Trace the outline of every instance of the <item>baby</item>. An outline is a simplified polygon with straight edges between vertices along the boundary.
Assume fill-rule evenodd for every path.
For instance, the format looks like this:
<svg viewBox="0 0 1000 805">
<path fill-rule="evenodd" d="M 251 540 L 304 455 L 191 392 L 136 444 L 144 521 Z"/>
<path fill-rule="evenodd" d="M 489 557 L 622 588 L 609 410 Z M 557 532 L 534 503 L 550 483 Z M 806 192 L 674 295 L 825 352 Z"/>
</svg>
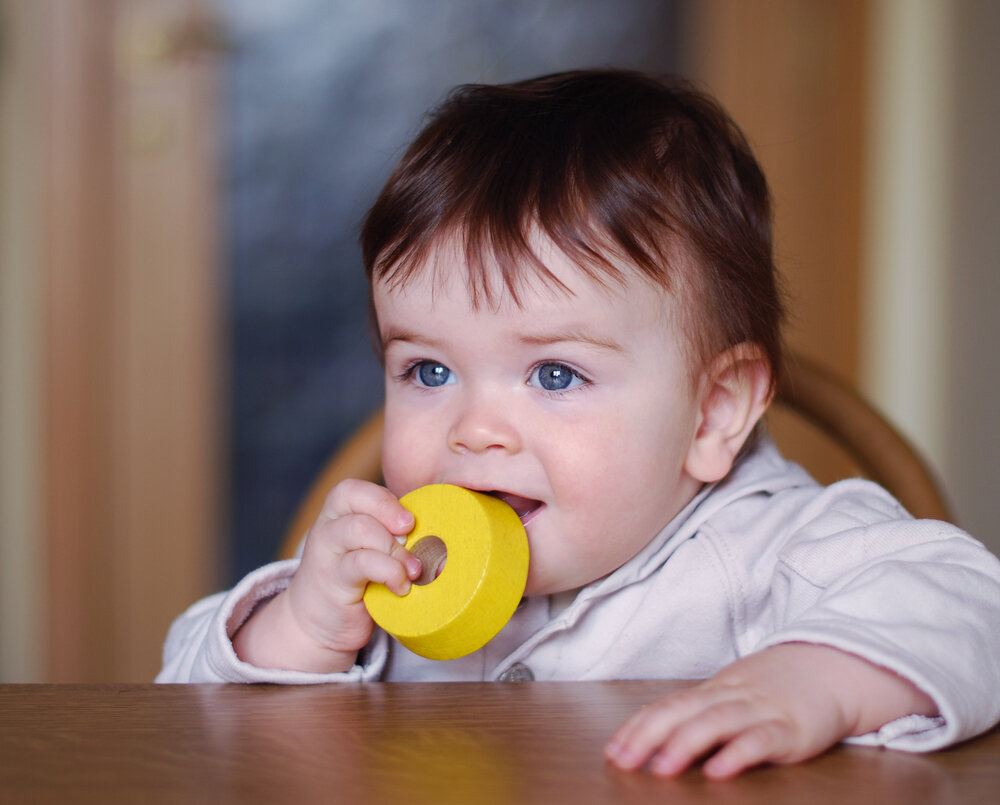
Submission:
<svg viewBox="0 0 1000 805">
<path fill-rule="evenodd" d="M 781 305 L 772 253 L 767 184 L 742 134 L 712 100 L 685 84 L 617 71 L 569 72 L 509 85 L 460 87 L 434 114 L 403 157 L 365 220 L 362 236 L 378 349 L 385 371 L 384 487 L 352 479 L 333 488 L 297 559 L 262 567 L 233 588 L 196 604 L 170 629 L 160 681 L 327 682 L 331 681 L 682 678 L 706 680 L 641 709 L 611 737 L 605 752 L 615 766 L 673 776 L 701 759 L 706 776 L 726 779 L 762 762 L 791 763 L 816 755 L 844 738 L 912 750 L 933 750 L 984 731 L 1000 719 L 1000 562 L 969 536 L 947 523 L 913 520 L 881 487 L 856 479 L 821 488 L 800 468 L 783 460 L 758 424 L 771 398 L 781 363 Z M 416 656 L 376 628 L 361 599 L 370 580 L 403 596 L 421 572 L 421 562 L 400 545 L 414 521 L 397 498 L 419 486 L 440 481 L 491 493 L 510 503 L 523 520 L 531 549 L 525 599 L 507 626 L 486 647 L 459 659 L 439 663 Z"/>
</svg>

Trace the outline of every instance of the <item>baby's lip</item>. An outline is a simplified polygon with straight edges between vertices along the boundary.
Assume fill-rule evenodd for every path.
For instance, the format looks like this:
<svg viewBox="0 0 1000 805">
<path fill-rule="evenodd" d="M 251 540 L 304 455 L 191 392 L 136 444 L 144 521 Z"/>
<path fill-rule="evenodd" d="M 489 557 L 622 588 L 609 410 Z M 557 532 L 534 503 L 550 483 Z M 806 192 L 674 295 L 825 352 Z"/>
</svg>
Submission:
<svg viewBox="0 0 1000 805">
<path fill-rule="evenodd" d="M 521 496 L 512 493 L 499 490 L 492 490 L 487 493 L 507 503 L 514 510 L 522 521 L 522 523 L 526 523 L 530 518 L 544 506 L 542 501 Z"/>
</svg>

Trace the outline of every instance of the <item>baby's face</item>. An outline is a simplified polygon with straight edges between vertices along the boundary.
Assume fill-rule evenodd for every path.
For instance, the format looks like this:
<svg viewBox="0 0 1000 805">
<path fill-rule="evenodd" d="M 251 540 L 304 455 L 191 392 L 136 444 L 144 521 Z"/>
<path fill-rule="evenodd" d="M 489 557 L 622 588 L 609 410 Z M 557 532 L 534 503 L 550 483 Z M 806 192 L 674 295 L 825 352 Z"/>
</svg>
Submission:
<svg viewBox="0 0 1000 805">
<path fill-rule="evenodd" d="M 527 528 L 531 557 L 526 593 L 543 594 L 572 589 L 606 575 L 637 554 L 693 496 L 701 484 L 684 467 L 699 420 L 699 408 L 669 297 L 635 274 L 625 286 L 600 287 L 554 248 L 546 251 L 545 264 L 570 291 L 552 289 L 532 279 L 522 292 L 520 305 L 505 297 L 498 310 L 484 304 L 474 310 L 465 283 L 465 269 L 451 248 L 430 255 L 439 264 L 422 269 L 402 290 L 375 284 L 374 298 L 385 355 L 386 407 L 383 469 L 388 488 L 398 496 L 425 484 L 443 482 L 496 493 L 514 506 Z"/>
</svg>

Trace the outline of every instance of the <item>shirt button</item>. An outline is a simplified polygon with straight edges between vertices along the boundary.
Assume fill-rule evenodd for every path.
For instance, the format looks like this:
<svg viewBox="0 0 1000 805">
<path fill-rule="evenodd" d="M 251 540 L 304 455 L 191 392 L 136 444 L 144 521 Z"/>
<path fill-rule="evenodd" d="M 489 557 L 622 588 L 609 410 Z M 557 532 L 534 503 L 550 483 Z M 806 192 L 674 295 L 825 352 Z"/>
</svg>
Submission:
<svg viewBox="0 0 1000 805">
<path fill-rule="evenodd" d="M 511 666 L 498 676 L 498 681 L 505 682 L 526 682 L 535 680 L 531 669 L 522 663 L 518 662 Z"/>
</svg>

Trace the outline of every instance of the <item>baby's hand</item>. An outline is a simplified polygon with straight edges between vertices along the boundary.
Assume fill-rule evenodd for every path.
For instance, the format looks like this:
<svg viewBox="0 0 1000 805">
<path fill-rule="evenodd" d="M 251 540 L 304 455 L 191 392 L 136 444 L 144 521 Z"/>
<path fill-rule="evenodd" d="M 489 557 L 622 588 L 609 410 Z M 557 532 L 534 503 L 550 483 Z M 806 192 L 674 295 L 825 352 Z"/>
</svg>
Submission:
<svg viewBox="0 0 1000 805">
<path fill-rule="evenodd" d="M 327 497 L 321 514 L 308 533 L 300 566 L 288 588 L 253 615 L 234 637 L 234 646 L 240 658 L 259 667 L 282 668 L 320 673 L 347 670 L 354 664 L 358 650 L 370 640 L 374 625 L 361 599 L 368 581 L 381 582 L 400 596 L 409 591 L 411 580 L 418 578 L 422 569 L 419 560 L 403 548 L 398 539 L 413 528 L 413 517 L 386 488 L 367 482 L 347 479 L 336 486 Z"/>
<path fill-rule="evenodd" d="M 702 769 L 707 777 L 719 779 L 732 777 L 751 767 L 768 762 L 790 764 L 818 755 L 845 737 L 872 731 L 891 720 L 911 713 L 936 714 L 934 702 L 905 679 L 860 658 L 828 647 L 804 644 L 783 644 L 744 658 L 726 667 L 704 683 L 661 699 L 638 712 L 621 727 L 605 749 L 608 759 L 620 768 L 633 771 L 648 763 L 651 773 L 673 777 L 712 752 Z"/>
</svg>

